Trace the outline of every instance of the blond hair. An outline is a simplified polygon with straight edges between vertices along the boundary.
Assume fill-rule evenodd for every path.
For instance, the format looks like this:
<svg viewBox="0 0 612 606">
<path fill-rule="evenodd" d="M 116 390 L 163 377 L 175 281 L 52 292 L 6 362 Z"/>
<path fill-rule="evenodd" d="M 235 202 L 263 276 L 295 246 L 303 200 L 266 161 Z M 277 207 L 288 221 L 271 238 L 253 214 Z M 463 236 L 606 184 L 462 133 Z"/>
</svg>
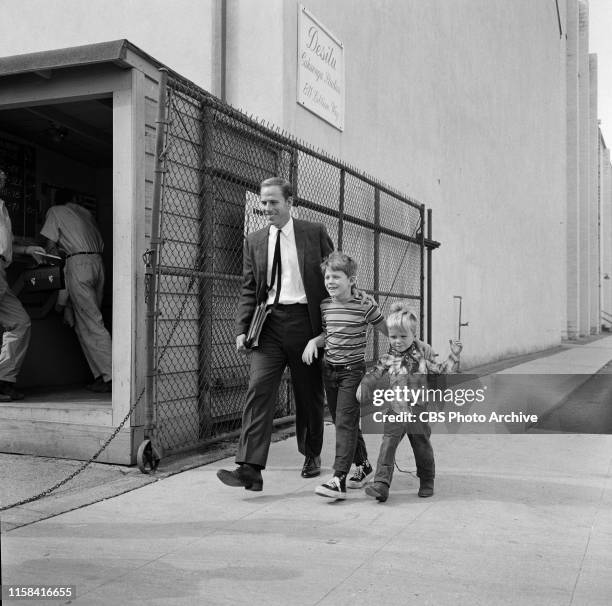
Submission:
<svg viewBox="0 0 612 606">
<path fill-rule="evenodd" d="M 386 323 L 389 330 L 398 329 L 410 330 L 414 337 L 417 337 L 418 320 L 415 314 L 406 303 L 399 302 L 391 304 L 389 316 L 387 318 Z"/>
</svg>

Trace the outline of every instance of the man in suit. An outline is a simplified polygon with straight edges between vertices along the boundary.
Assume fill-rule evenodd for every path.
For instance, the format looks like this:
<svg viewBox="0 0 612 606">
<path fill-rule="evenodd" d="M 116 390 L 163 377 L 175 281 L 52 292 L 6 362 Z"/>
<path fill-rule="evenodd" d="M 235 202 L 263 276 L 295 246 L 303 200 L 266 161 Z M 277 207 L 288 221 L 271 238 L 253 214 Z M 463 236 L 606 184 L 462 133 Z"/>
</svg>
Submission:
<svg viewBox="0 0 612 606">
<path fill-rule="evenodd" d="M 264 324 L 257 348 L 251 352 L 250 377 L 236 461 L 238 467 L 234 471 L 220 470 L 217 475 L 224 484 L 260 491 L 263 485 L 261 470 L 265 468 L 271 439 L 275 406 L 282 373 L 288 363 L 290 369 L 296 404 L 296 432 L 299 452 L 305 456 L 301 475 L 306 478 L 319 476 L 323 432 L 324 400 L 320 358 L 309 366 L 302 361 L 302 354 L 308 341 L 321 333 L 320 302 L 326 295 L 320 264 L 333 250 L 333 244 L 323 224 L 293 219 L 290 213 L 292 202 L 291 184 L 283 178 L 272 178 L 261 182 L 260 201 L 270 225 L 246 237 L 243 261 L 243 286 L 236 319 L 237 334 L 236 345 L 238 351 L 246 351 L 245 342 L 253 312 L 258 303 L 266 300 L 271 311 Z M 275 271 L 280 263 L 280 272 Z"/>
</svg>

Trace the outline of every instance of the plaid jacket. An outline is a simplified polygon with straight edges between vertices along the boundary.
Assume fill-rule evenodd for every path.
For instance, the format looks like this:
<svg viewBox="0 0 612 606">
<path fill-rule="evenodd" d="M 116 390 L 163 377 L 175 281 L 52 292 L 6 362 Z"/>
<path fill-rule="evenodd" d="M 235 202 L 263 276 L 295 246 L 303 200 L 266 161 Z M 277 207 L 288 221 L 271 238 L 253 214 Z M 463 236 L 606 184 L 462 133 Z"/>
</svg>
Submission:
<svg viewBox="0 0 612 606">
<path fill-rule="evenodd" d="M 435 362 L 437 355 L 429 345 L 416 339 L 411 346 L 405 352 L 397 353 L 391 349 L 385 354 L 381 356 L 375 365 L 364 377 L 361 383 L 361 405 L 369 405 L 373 402 L 374 390 L 384 390 L 397 386 L 413 388 L 417 389 L 427 383 L 426 375 L 438 375 L 450 373 L 457 369 L 458 359 L 451 354 L 444 362 Z M 393 401 L 389 402 L 390 409 L 399 412 L 408 410 L 409 403 L 405 401 Z"/>
<path fill-rule="evenodd" d="M 450 356 L 443 362 L 436 362 L 437 354 L 433 350 L 430 345 L 416 339 L 405 352 L 399 353 L 395 352 L 391 349 L 379 359 L 374 367 L 371 371 L 378 379 L 388 372 L 391 376 L 406 374 L 410 375 L 417 374 L 423 375 L 432 374 L 437 375 L 450 373 L 455 370 L 459 361 Z"/>
</svg>

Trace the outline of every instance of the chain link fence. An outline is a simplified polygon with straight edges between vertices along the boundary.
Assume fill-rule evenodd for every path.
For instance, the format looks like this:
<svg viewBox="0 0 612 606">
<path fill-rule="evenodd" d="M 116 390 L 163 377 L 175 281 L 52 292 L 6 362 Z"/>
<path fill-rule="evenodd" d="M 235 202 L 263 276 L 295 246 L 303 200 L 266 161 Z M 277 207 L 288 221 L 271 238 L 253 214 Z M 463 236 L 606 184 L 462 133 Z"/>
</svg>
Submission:
<svg viewBox="0 0 612 606">
<path fill-rule="evenodd" d="M 151 239 L 157 246 L 152 312 L 151 400 L 153 409 L 152 439 L 167 452 L 193 447 L 211 438 L 239 429 L 248 379 L 248 358 L 235 351 L 234 319 L 241 288 L 243 242 L 245 235 L 268 224 L 259 208 L 259 183 L 272 176 L 282 176 L 294 184 L 294 217 L 323 223 L 339 249 L 354 257 L 359 265 L 358 286 L 373 294 L 386 314 L 394 301 L 407 300 L 423 324 L 424 254 L 427 243 L 424 234 L 424 207 L 370 178 L 229 107 L 189 82 L 170 76 L 160 84 L 160 105 L 164 111 L 158 127 L 162 144 L 158 150 L 158 217 L 159 235 Z M 295 414 L 290 379 L 287 372 L 278 396 L 276 417 L 285 417 Z M 381 350 L 377 334 L 370 332 L 366 359 L 375 359 Z"/>
</svg>

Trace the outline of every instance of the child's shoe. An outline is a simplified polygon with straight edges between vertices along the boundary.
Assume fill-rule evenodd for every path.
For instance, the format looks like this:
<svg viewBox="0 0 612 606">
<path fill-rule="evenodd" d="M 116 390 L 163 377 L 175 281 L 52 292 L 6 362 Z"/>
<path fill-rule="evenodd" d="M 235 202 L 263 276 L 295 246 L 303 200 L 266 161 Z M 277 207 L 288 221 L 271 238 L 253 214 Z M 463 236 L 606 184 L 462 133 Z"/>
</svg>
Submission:
<svg viewBox="0 0 612 606">
<path fill-rule="evenodd" d="M 373 472 L 372 467 L 367 459 L 362 465 L 357 466 L 355 471 L 353 475 L 347 480 L 347 487 L 353 489 L 358 489 L 363 487 L 366 483 Z"/>
<path fill-rule="evenodd" d="M 388 499 L 389 489 L 388 485 L 382 482 L 375 482 L 368 484 L 365 489 L 365 493 L 375 498 L 380 502 L 384 502 Z"/>
<path fill-rule="evenodd" d="M 315 493 L 321 496 L 336 499 L 346 499 L 347 496 L 346 491 L 346 474 L 343 473 L 339 476 L 334 475 L 329 481 L 319 486 L 315 489 Z"/>
<path fill-rule="evenodd" d="M 418 492 L 418 496 L 424 498 L 431 497 L 434 493 L 434 479 L 420 479 L 420 487 Z"/>
</svg>

